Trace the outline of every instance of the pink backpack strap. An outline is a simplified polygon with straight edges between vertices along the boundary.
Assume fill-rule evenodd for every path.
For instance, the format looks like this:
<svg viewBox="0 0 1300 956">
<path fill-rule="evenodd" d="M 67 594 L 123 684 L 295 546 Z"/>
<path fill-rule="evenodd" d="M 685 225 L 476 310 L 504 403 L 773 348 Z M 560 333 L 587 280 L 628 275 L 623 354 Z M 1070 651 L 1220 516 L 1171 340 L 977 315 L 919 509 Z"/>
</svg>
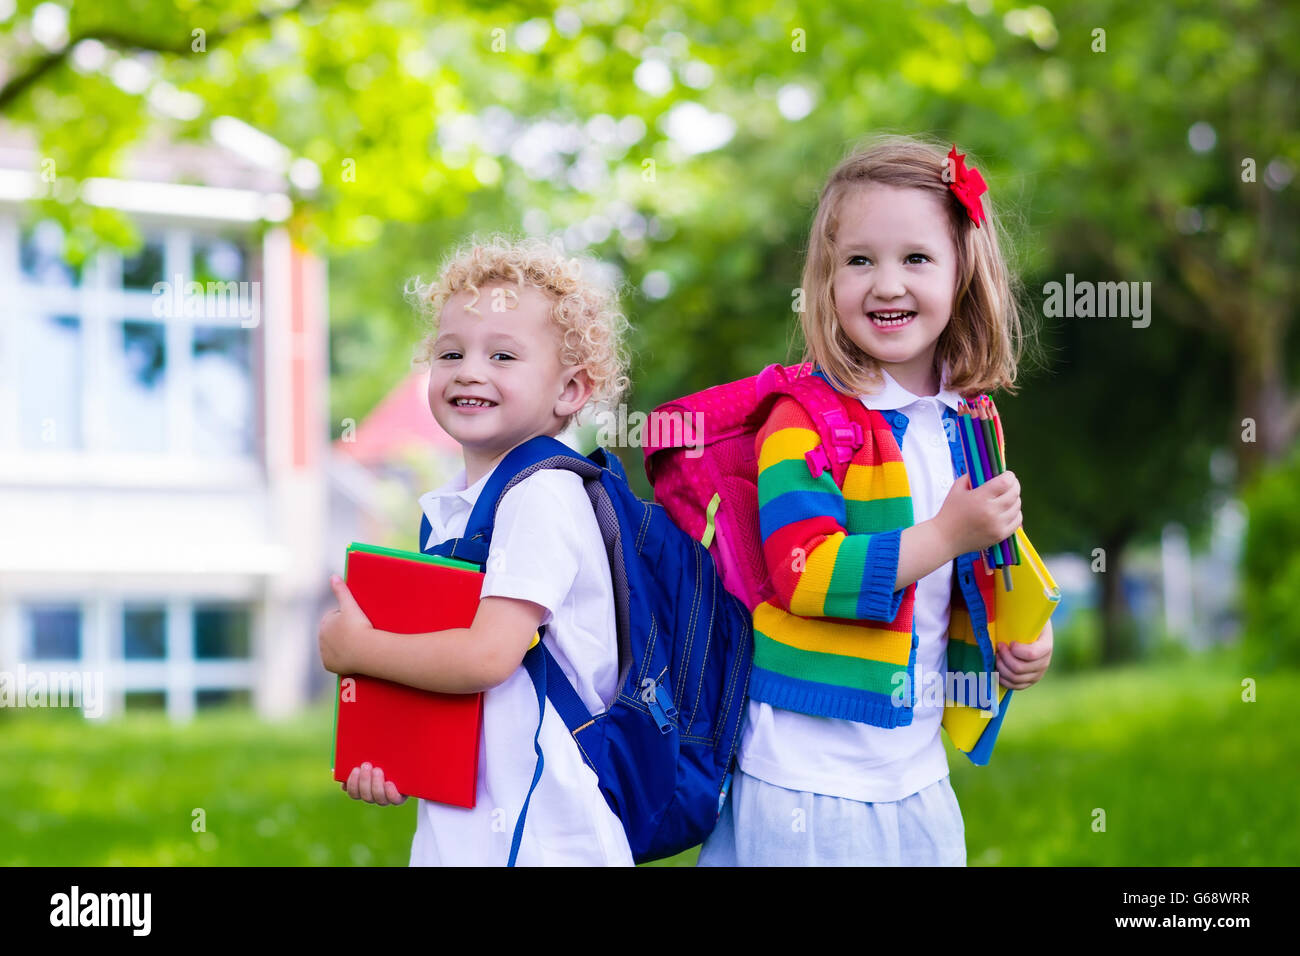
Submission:
<svg viewBox="0 0 1300 956">
<path fill-rule="evenodd" d="M 844 406 L 844 400 L 821 376 L 809 375 L 792 378 L 781 365 L 770 365 L 758 375 L 757 396 L 763 409 L 769 409 L 776 396 L 786 395 L 797 400 L 812 419 L 823 444 L 806 453 L 805 458 L 812 476 L 817 478 L 829 467 L 837 485 L 842 486 L 849 462 L 865 440 L 861 425 L 853 420 Z"/>
</svg>

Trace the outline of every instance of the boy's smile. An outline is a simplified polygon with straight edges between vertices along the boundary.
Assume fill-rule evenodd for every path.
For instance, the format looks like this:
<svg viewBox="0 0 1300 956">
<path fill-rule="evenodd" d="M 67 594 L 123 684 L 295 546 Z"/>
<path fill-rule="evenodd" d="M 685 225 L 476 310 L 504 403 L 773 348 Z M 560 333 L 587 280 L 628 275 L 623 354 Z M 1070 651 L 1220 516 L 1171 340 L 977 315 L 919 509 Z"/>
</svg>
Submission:
<svg viewBox="0 0 1300 956">
<path fill-rule="evenodd" d="M 841 209 L 835 245 L 839 258 L 832 278 L 835 307 L 840 326 L 852 342 L 879 362 L 897 381 L 915 395 L 935 395 L 942 386 L 932 366 L 937 341 L 950 319 L 957 273 L 956 250 L 950 234 L 947 213 L 939 199 L 921 190 L 872 184 L 846 195 Z"/>
<path fill-rule="evenodd" d="M 558 434 L 568 417 L 584 405 L 591 391 L 584 369 L 560 364 L 561 335 L 551 316 L 554 303 L 545 293 L 529 285 L 518 291 L 510 284 L 497 282 L 483 286 L 476 302 L 472 292 L 462 291 L 451 297 L 443 308 L 433 352 L 428 397 L 433 417 L 464 449 L 468 485 L 476 483 L 510 449 L 534 436 Z"/>
</svg>

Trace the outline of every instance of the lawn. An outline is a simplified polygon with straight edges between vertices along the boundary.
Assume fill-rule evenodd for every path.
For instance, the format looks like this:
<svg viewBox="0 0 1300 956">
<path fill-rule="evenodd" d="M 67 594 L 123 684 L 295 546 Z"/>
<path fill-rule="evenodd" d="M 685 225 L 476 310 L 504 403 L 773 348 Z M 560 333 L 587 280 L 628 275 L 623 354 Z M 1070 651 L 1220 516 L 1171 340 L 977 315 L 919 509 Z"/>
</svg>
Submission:
<svg viewBox="0 0 1300 956">
<path fill-rule="evenodd" d="M 1295 865 L 1300 862 L 1300 828 L 1293 809 L 1300 783 L 1300 672 L 1250 675 L 1229 650 L 1185 660 L 1072 675 L 1050 674 L 1037 688 L 1016 695 L 990 766 L 979 769 L 950 749 L 953 783 L 965 817 L 969 863 L 973 865 Z M 332 704 L 326 701 L 287 724 L 265 725 L 243 711 L 206 712 L 186 728 L 171 727 L 159 714 L 130 715 L 113 723 L 93 724 L 66 710 L 0 712 L 0 865 L 406 865 L 414 825 L 415 801 L 391 809 L 348 800 L 328 772 Z M 1256 702 L 1242 702 L 1242 678 L 1257 676 Z M 667 863 L 693 863 L 694 850 Z"/>
</svg>

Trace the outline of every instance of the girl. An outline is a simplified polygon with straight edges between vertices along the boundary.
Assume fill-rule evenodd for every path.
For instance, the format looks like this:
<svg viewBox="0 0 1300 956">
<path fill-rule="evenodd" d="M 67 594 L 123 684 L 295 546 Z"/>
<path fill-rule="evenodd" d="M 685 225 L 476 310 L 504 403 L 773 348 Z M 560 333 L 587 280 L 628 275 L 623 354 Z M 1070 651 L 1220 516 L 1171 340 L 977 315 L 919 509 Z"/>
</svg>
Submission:
<svg viewBox="0 0 1300 956">
<path fill-rule="evenodd" d="M 735 780 L 717 827 L 701 851 L 699 865 L 965 865 L 964 829 L 939 732 L 944 705 L 927 682 L 944 679 L 949 626 L 963 620 L 969 601 L 979 600 L 973 576 L 954 572 L 954 559 L 962 559 L 1011 535 L 1022 523 L 1018 481 L 1009 471 L 973 490 L 966 474 L 955 480 L 960 451 L 951 421 L 960 398 L 1013 385 L 1021 330 L 993 210 L 981 198 L 985 183 L 958 155 L 913 138 L 888 136 L 849 157 L 831 173 L 814 218 L 803 277 L 805 357 L 839 393 L 850 419 L 873 437 L 852 458 L 841 488 L 827 469 L 814 476 L 803 455 L 821 442 L 803 407 L 789 397 L 778 401 L 758 434 L 760 531 L 775 595 L 754 612 L 755 661 Z M 1051 658 L 1050 623 L 1036 642 L 998 647 L 997 673 L 1007 688 L 1024 689 L 1041 678 Z"/>
</svg>

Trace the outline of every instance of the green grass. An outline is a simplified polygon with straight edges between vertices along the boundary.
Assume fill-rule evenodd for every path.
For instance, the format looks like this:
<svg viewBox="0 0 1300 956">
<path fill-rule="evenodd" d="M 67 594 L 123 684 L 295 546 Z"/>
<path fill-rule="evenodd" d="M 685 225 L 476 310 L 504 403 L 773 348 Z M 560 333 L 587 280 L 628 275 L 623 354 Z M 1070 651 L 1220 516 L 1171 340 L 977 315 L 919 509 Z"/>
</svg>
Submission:
<svg viewBox="0 0 1300 956">
<path fill-rule="evenodd" d="M 1015 695 L 991 763 L 980 769 L 950 750 L 953 786 L 963 807 L 970 864 L 1061 865 L 1295 865 L 1300 862 L 1300 830 L 1294 809 L 1300 774 L 1300 675 L 1293 671 L 1261 675 L 1242 668 L 1237 653 L 1221 651 L 1177 662 L 1091 672 L 1059 678 L 1049 674 L 1037 687 Z M 1242 680 L 1255 678 L 1256 702 L 1244 702 Z M 1105 832 L 1093 830 L 1097 810 L 1104 811 Z"/>
<path fill-rule="evenodd" d="M 1015 696 L 991 764 L 979 769 L 950 749 L 953 782 L 965 819 L 969 862 L 973 865 L 1294 865 L 1300 862 L 1300 829 L 1293 809 L 1300 775 L 1300 673 L 1249 674 L 1230 651 L 1175 662 L 1047 677 L 1038 687 Z M 158 713 L 96 725 L 64 710 L 0 712 L 0 865 L 406 865 L 414 827 L 415 801 L 384 809 L 349 800 L 329 777 L 331 706 L 327 701 L 286 724 L 268 725 L 238 711 L 204 713 L 188 727 L 173 727 Z M 1257 703 L 1242 702 L 1242 677 L 1257 677 Z M 194 830 L 195 809 L 204 810 L 206 830 Z M 1098 808 L 1105 813 L 1105 832 L 1093 831 Z M 663 864 L 690 865 L 696 850 Z"/>
<path fill-rule="evenodd" d="M 406 865 L 415 824 L 415 800 L 400 807 L 379 808 L 349 799 L 331 778 L 328 764 L 333 703 L 326 703 L 289 724 L 267 726 L 245 712 L 204 713 L 189 727 L 173 727 L 160 715 L 129 716 L 111 724 L 82 723 L 75 715 L 53 711 L 13 711 L 0 727 L 0 804 L 0 863 L 23 865 Z M 204 830 L 195 830 L 202 809 Z"/>
</svg>

